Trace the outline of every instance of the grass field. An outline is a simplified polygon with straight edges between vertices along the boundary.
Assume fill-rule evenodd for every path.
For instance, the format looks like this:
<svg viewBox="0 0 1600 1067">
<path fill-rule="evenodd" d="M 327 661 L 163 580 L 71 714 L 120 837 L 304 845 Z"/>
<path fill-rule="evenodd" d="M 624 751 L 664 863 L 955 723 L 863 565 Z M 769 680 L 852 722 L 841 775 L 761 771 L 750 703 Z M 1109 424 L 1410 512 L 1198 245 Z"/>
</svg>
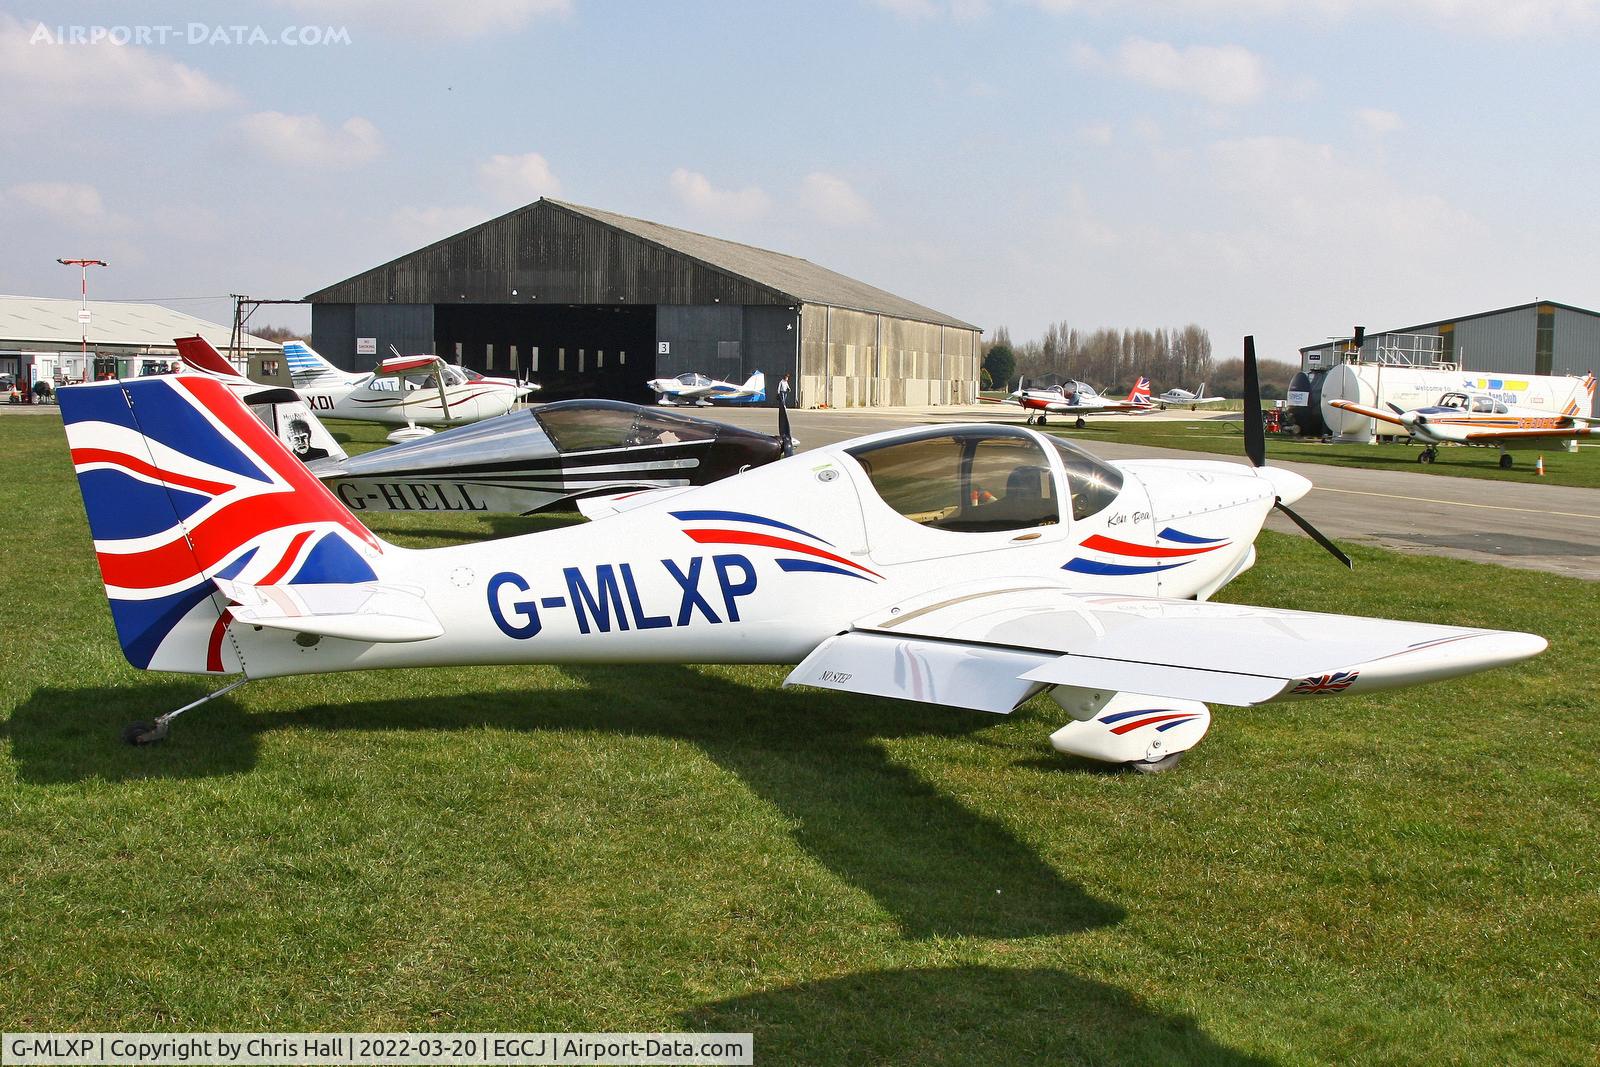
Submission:
<svg viewBox="0 0 1600 1067">
<path fill-rule="evenodd" d="M 1329 443 L 1275 435 L 1267 437 L 1268 453 L 1273 460 L 1321 463 L 1347 467 L 1407 471 L 1440 476 L 1481 478 L 1513 482 L 1540 481 L 1544 483 L 1594 488 L 1600 487 L 1600 447 L 1582 445 L 1577 453 L 1567 453 L 1558 444 L 1540 452 L 1516 451 L 1513 469 L 1500 470 L 1497 449 L 1442 446 L 1437 461 L 1428 465 L 1417 461 L 1421 446 L 1392 443 L 1374 445 Z M 1097 440 L 1217 453 L 1236 458 L 1243 454 L 1241 423 L 1234 421 L 1171 421 L 1165 420 L 1100 422 L 1090 419 L 1085 430 L 1073 429 L 1070 420 L 1053 418 L 1043 429 L 1090 445 Z M 1543 454 L 1547 473 L 1541 480 L 1534 472 L 1535 460 Z"/>
<path fill-rule="evenodd" d="M 753 1030 L 758 1063 L 1594 1063 L 1600 1034 L 1600 829 L 1594 585 L 1350 546 L 1359 570 L 1346 576 L 1304 540 L 1263 534 L 1261 563 L 1226 592 L 1229 599 L 1535 630 L 1551 638 L 1549 653 L 1517 668 L 1401 693 L 1219 713 L 1211 735 L 1174 774 L 1135 777 L 1056 756 L 1046 744 L 1062 713 L 1042 700 L 1007 718 L 780 687 L 779 667 L 536 668 L 406 671 L 262 681 L 179 720 L 167 745 L 136 751 L 117 742 L 120 726 L 199 697 L 210 683 L 129 669 L 114 639 L 56 419 L 0 418 L 13 478 L 0 525 L 8 551 L 0 722 L 0 1027 L 9 1030 Z M 538 524 L 423 515 L 382 526 L 385 535 L 420 547 Z"/>
</svg>

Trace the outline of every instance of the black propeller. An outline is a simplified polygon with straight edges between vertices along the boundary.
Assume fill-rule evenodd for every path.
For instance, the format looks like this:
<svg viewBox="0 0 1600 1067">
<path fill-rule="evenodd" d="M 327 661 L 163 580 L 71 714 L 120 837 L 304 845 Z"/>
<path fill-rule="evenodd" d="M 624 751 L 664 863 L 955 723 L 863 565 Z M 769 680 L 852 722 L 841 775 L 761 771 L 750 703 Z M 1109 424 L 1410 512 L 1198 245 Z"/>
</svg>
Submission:
<svg viewBox="0 0 1600 1067">
<path fill-rule="evenodd" d="M 1266 441 L 1253 334 L 1244 338 L 1244 425 L 1246 455 L 1254 467 L 1260 468 L 1266 466 Z M 1285 514 L 1302 530 L 1343 564 L 1353 570 L 1353 560 L 1335 544 L 1280 499 L 1275 498 L 1274 506 Z"/>
<path fill-rule="evenodd" d="M 785 399 L 786 390 L 780 390 L 778 396 L 778 422 L 779 434 L 782 445 L 782 455 L 787 458 L 794 455 L 795 449 Z"/>
</svg>

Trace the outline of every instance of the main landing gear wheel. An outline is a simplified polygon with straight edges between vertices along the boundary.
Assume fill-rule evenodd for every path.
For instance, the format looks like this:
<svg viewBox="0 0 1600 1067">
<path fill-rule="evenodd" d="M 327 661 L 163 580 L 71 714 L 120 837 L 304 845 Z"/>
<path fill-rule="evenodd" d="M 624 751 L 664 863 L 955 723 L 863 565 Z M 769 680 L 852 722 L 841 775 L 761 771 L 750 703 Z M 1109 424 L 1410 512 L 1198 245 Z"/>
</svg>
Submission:
<svg viewBox="0 0 1600 1067">
<path fill-rule="evenodd" d="M 1075 424 L 1075 428 L 1081 430 L 1086 428 L 1086 420 L 1082 417 L 1077 417 Z"/>
<path fill-rule="evenodd" d="M 1131 761 L 1125 765 L 1134 772 L 1142 774 L 1154 774 L 1168 771 L 1176 767 L 1184 754 L 1181 750 L 1156 760 Z"/>
<path fill-rule="evenodd" d="M 1502 453 L 1499 459 L 1499 467 L 1502 469 L 1510 469 L 1513 465 L 1513 457 L 1507 453 Z"/>
<path fill-rule="evenodd" d="M 1430 447 L 1422 450 L 1417 457 L 1417 462 L 1425 464 L 1431 464 L 1436 459 L 1436 451 Z"/>
</svg>

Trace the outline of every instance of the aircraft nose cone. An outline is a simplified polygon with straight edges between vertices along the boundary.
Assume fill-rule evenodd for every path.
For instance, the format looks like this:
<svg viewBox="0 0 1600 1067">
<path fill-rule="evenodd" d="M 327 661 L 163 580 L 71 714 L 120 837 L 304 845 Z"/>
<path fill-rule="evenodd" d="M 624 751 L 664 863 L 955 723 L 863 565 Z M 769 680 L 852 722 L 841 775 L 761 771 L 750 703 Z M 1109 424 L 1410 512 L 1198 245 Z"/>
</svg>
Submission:
<svg viewBox="0 0 1600 1067">
<path fill-rule="evenodd" d="M 1276 496 L 1286 504 L 1293 504 L 1307 494 L 1313 486 L 1310 480 L 1297 473 L 1280 468 L 1267 466 L 1254 469 L 1256 474 L 1270 483 Z"/>
</svg>

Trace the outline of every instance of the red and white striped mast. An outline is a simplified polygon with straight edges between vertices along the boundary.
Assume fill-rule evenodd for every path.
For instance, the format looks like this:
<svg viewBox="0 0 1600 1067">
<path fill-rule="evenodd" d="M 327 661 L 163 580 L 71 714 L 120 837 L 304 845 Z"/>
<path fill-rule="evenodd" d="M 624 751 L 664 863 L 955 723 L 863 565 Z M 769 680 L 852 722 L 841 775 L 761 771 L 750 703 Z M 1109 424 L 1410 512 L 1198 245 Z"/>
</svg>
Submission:
<svg viewBox="0 0 1600 1067">
<path fill-rule="evenodd" d="M 87 304 L 87 270 L 89 266 L 108 267 L 107 262 L 96 259 L 68 259 L 58 258 L 57 262 L 63 265 L 80 266 L 81 278 L 81 306 L 79 316 L 82 337 L 83 379 L 86 383 L 93 380 L 92 369 L 87 358 L 87 331 L 90 320 L 90 314 Z"/>
</svg>

